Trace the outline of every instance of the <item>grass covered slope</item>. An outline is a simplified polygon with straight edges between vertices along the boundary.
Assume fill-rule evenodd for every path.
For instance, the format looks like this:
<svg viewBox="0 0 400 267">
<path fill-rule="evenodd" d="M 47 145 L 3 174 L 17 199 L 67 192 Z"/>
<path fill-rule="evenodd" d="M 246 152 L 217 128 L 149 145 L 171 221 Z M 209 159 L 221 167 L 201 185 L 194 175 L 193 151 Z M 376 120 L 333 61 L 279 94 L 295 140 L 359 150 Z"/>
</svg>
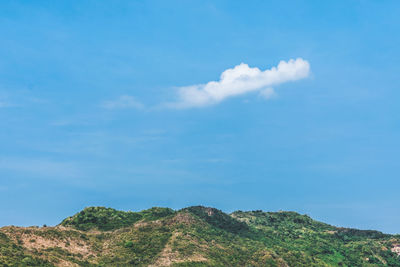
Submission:
<svg viewBox="0 0 400 267">
<path fill-rule="evenodd" d="M 366 231 L 336 227 L 316 221 L 307 216 L 292 212 L 237 211 L 229 215 L 217 209 L 195 206 L 176 211 L 166 208 L 153 208 L 139 212 L 127 212 L 101 207 L 91 207 L 63 220 L 57 227 L 0 227 L 0 266 L 400 266 L 400 257 L 395 253 L 396 249 L 400 250 L 400 236 L 387 235 L 377 231 Z"/>
</svg>

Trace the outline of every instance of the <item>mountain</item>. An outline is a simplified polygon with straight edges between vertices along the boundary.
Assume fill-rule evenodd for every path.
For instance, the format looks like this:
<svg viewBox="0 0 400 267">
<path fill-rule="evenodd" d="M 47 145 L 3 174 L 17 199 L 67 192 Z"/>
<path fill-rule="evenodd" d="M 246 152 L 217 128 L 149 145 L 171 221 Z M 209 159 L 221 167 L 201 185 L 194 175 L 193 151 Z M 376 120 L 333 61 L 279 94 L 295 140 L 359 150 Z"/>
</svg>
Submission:
<svg viewBox="0 0 400 267">
<path fill-rule="evenodd" d="M 217 209 L 199 206 L 193 206 L 176 211 L 168 208 L 153 208 L 139 212 L 128 212 L 102 207 L 89 207 L 72 216 L 65 219 L 56 227 L 21 227 L 9 226 L 0 228 L 0 266 L 182 266 L 344 266 L 400 266 L 400 236 L 384 234 L 377 231 L 342 228 L 316 221 L 307 216 L 292 212 L 239 211 L 227 214 Z"/>
</svg>

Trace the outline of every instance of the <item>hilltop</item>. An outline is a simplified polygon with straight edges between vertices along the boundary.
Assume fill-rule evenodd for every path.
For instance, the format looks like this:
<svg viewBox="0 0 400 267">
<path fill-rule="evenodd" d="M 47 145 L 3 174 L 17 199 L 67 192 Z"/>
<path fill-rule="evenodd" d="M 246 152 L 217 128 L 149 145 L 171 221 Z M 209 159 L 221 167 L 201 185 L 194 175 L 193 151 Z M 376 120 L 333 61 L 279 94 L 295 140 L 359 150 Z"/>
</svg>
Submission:
<svg viewBox="0 0 400 267">
<path fill-rule="evenodd" d="M 289 212 L 238 211 L 228 214 L 214 208 L 195 206 L 176 211 L 168 208 L 153 208 L 138 212 L 128 212 L 102 207 L 89 207 L 66 219 L 54 227 L 21 227 L 9 226 L 0 228 L 0 266 L 357 266 L 400 266 L 400 236 L 384 234 L 378 231 L 342 228 L 316 221 L 306 215 Z"/>
</svg>

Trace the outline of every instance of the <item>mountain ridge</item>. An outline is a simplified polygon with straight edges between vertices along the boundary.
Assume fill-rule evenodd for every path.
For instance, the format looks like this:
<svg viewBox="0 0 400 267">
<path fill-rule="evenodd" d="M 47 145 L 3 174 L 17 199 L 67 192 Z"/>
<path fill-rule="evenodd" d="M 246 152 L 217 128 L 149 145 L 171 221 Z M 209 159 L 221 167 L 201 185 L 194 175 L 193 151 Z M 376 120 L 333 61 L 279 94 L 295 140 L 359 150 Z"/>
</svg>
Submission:
<svg viewBox="0 0 400 267">
<path fill-rule="evenodd" d="M 0 266 L 400 266 L 400 236 L 387 234 L 377 231 L 338 227 L 314 220 L 309 216 L 290 211 L 266 212 L 258 210 L 252 211 L 236 211 L 229 214 L 215 208 L 200 206 L 192 206 L 178 210 L 156 207 L 137 212 L 116 210 L 104 207 L 89 207 L 63 220 L 55 227 L 24 227 L 8 226 L 0 228 Z"/>
</svg>

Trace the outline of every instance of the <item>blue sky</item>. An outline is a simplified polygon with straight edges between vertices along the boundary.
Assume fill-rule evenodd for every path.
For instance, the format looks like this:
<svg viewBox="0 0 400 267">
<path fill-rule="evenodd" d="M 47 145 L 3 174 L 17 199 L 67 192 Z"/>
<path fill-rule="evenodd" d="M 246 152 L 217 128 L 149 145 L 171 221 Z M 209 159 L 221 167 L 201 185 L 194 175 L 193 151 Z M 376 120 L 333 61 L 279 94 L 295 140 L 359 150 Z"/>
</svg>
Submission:
<svg viewBox="0 0 400 267">
<path fill-rule="evenodd" d="M 262 209 L 267 211 L 294 210 L 335 225 L 379 230 L 392 233 L 400 233 L 399 179 L 400 137 L 400 96 L 398 76 L 400 69 L 400 3 L 396 1 L 108 1 L 1 1 L 0 6 L 0 203 L 0 225 L 30 225 L 53 224 L 87 206 L 97 205 L 126 210 L 140 210 L 155 206 L 178 208 L 198 204 L 216 207 L 225 211 Z M 220 80 L 220 74 L 226 71 L 241 74 L 228 83 Z M 289 73 L 276 68 L 281 60 L 289 64 Z M 273 82 L 269 76 L 274 66 L 278 79 Z"/>
</svg>

